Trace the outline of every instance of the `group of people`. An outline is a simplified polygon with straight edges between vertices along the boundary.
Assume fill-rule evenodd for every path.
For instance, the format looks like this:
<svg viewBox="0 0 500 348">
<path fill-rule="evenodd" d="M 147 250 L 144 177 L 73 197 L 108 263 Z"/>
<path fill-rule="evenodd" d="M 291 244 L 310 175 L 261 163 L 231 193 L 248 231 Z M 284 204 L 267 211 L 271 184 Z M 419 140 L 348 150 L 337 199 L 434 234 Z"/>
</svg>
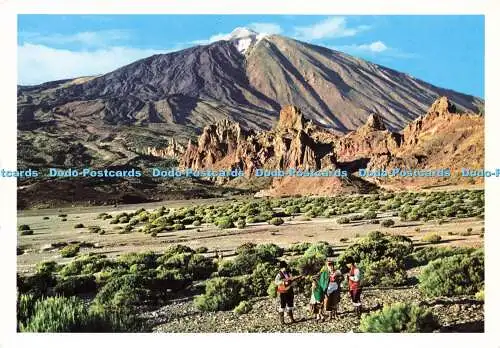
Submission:
<svg viewBox="0 0 500 348">
<path fill-rule="evenodd" d="M 314 313 L 316 321 L 332 320 L 337 317 L 338 307 L 341 296 L 341 284 L 345 278 L 341 271 L 335 268 L 333 260 L 327 260 L 325 268 L 318 274 L 311 278 L 311 288 L 310 309 Z M 294 306 L 294 293 L 293 289 L 294 285 L 298 279 L 303 278 L 303 276 L 292 276 L 288 265 L 285 261 L 281 261 L 279 266 L 280 270 L 275 279 L 275 283 L 279 294 L 279 301 L 278 316 L 281 324 L 285 324 L 285 311 L 292 323 L 296 321 L 293 314 Z M 359 268 L 352 257 L 347 257 L 346 260 L 348 271 L 345 275 L 348 281 L 348 289 L 356 314 L 360 317 L 361 311 L 361 273 Z"/>
</svg>

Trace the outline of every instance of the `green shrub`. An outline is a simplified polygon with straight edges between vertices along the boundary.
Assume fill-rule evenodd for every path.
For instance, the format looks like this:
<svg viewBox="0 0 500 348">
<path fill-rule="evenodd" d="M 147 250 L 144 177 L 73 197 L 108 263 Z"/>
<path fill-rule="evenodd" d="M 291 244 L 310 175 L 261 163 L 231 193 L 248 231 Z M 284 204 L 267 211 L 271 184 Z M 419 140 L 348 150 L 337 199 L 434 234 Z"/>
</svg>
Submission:
<svg viewBox="0 0 500 348">
<path fill-rule="evenodd" d="M 76 224 L 74 226 L 75 229 L 84 228 L 84 224 L 80 223 Z"/>
<path fill-rule="evenodd" d="M 194 226 L 201 226 L 201 221 L 199 220 L 194 220 L 192 224 Z"/>
<path fill-rule="evenodd" d="M 54 261 L 47 261 L 37 264 L 36 271 L 36 273 L 41 274 L 51 274 L 57 271 L 58 267 L 58 264 Z"/>
<path fill-rule="evenodd" d="M 239 220 L 236 222 L 236 226 L 238 229 L 242 229 L 246 227 L 246 223 L 245 220 Z"/>
<path fill-rule="evenodd" d="M 221 229 L 226 229 L 235 227 L 234 226 L 234 224 L 231 218 L 229 217 L 220 217 L 216 222 L 216 226 Z"/>
<path fill-rule="evenodd" d="M 237 306 L 242 299 L 243 285 L 241 281 L 235 278 L 216 277 L 208 280 L 206 283 L 205 294 L 195 297 L 194 304 L 197 309 L 204 311 L 219 311 L 230 310 Z"/>
<path fill-rule="evenodd" d="M 424 242 L 431 243 L 438 243 L 442 238 L 439 234 L 435 233 L 427 233 L 427 234 L 423 236 L 421 240 Z"/>
<path fill-rule="evenodd" d="M 58 281 L 53 291 L 57 294 L 62 295 L 67 297 L 79 294 L 89 293 L 96 292 L 97 288 L 96 278 L 92 275 L 83 275 L 79 276 L 72 276 L 58 280 Z"/>
<path fill-rule="evenodd" d="M 275 218 L 270 219 L 268 223 L 272 225 L 278 226 L 284 224 L 284 220 L 282 218 L 278 217 L 273 217 Z"/>
<path fill-rule="evenodd" d="M 288 252 L 290 252 L 294 255 L 299 254 L 303 254 L 311 245 L 311 243 L 307 242 L 302 242 L 304 243 L 299 243 L 293 244 L 288 248 Z"/>
<path fill-rule="evenodd" d="M 149 283 L 148 279 L 140 275 L 133 275 L 129 274 L 129 275 L 118 276 L 110 278 L 102 288 L 98 292 L 94 300 L 95 304 L 108 308 L 116 308 L 127 307 L 135 305 L 144 304 L 151 299 L 152 294 L 150 289 L 148 287 Z"/>
<path fill-rule="evenodd" d="M 473 248 L 451 247 L 425 247 L 420 249 L 409 255 L 405 262 L 408 268 L 422 266 L 427 264 L 431 261 L 455 255 L 471 254 L 474 250 Z"/>
<path fill-rule="evenodd" d="M 17 318 L 18 324 L 17 328 L 19 332 L 20 326 L 26 325 L 27 320 L 32 316 L 34 310 L 34 306 L 38 298 L 32 294 L 18 294 L 17 299 Z"/>
<path fill-rule="evenodd" d="M 261 259 L 266 259 L 270 261 L 275 261 L 272 259 L 275 259 L 282 256 L 284 252 L 283 248 L 280 247 L 275 244 L 269 243 L 265 244 L 260 244 L 256 247 L 256 251 L 259 255 Z"/>
<path fill-rule="evenodd" d="M 392 258 L 383 258 L 383 259 L 366 264 L 360 265 L 364 270 L 363 284 L 366 285 L 395 286 L 404 285 L 407 281 L 407 274 L 403 264 Z"/>
<path fill-rule="evenodd" d="M 274 281 L 274 280 L 270 282 L 267 289 L 267 295 L 271 298 L 276 298 L 278 293 L 277 292 L 277 287 Z"/>
<path fill-rule="evenodd" d="M 217 268 L 215 264 L 211 258 L 207 258 L 202 255 L 198 254 L 191 254 L 188 263 L 187 267 L 187 271 L 190 275 L 193 280 L 198 280 L 205 279 L 209 278 L 211 274 L 217 270 Z"/>
<path fill-rule="evenodd" d="M 321 256 L 317 255 L 310 256 L 303 256 L 296 259 L 291 262 L 291 266 L 301 275 L 313 275 L 318 274 L 325 264 L 325 258 Z"/>
<path fill-rule="evenodd" d="M 328 243 L 324 242 L 320 242 L 313 244 L 304 252 L 304 256 L 306 257 L 313 256 L 317 256 L 324 259 L 326 258 L 334 255 L 334 251 L 332 247 Z"/>
<path fill-rule="evenodd" d="M 244 243 L 238 246 L 235 251 L 238 254 L 243 254 L 249 252 L 255 251 L 255 249 L 257 246 L 256 244 L 251 242 L 246 242 L 248 243 Z"/>
<path fill-rule="evenodd" d="M 431 332 L 439 327 L 439 323 L 433 315 L 431 311 L 413 304 L 400 303 L 396 303 L 385 307 L 381 310 L 362 316 L 360 324 L 360 331 L 374 333 L 406 333 Z"/>
<path fill-rule="evenodd" d="M 58 217 L 64 218 L 68 216 L 67 214 L 59 214 Z"/>
<path fill-rule="evenodd" d="M 32 230 L 22 230 L 20 233 L 20 235 L 25 236 L 29 235 L 33 235 L 34 233 L 34 231 Z"/>
<path fill-rule="evenodd" d="M 124 332 L 137 331 L 141 330 L 141 326 L 136 318 L 128 312 L 122 310 L 115 312 L 105 311 L 96 307 L 92 307 L 88 308 L 82 300 L 74 297 L 52 297 L 50 298 L 38 300 L 33 306 L 29 318 L 26 319 L 26 323 L 20 322 L 19 331 L 24 332 Z"/>
<path fill-rule="evenodd" d="M 265 296 L 267 293 L 267 287 L 270 282 L 275 278 L 276 274 L 276 269 L 272 264 L 268 263 L 259 263 L 254 269 L 250 279 L 250 286 L 251 292 L 253 296 Z"/>
<path fill-rule="evenodd" d="M 337 224 L 347 224 L 351 222 L 351 220 L 347 217 L 340 217 L 340 218 L 336 220 Z"/>
<path fill-rule="evenodd" d="M 413 243 L 408 237 L 400 236 L 387 236 L 378 231 L 368 233 L 368 236 L 348 246 L 337 259 L 338 267 L 344 268 L 346 264 L 345 259 L 349 256 L 353 257 L 361 265 L 366 266 L 374 262 L 380 261 L 384 259 L 393 259 L 399 267 L 403 267 L 404 261 L 413 251 Z"/>
<path fill-rule="evenodd" d="M 43 220 L 47 220 L 51 219 L 47 216 L 43 217 Z"/>
<path fill-rule="evenodd" d="M 251 311 L 252 309 L 252 305 L 247 301 L 241 301 L 238 306 L 235 307 L 233 311 L 234 311 L 235 314 L 240 315 L 245 314 Z"/>
<path fill-rule="evenodd" d="M 375 211 L 367 211 L 367 212 L 363 214 L 363 219 L 368 220 L 376 219 L 377 217 L 377 212 Z"/>
<path fill-rule="evenodd" d="M 77 255 L 80 249 L 80 245 L 76 244 L 72 244 L 65 247 L 60 250 L 60 255 L 65 258 L 69 258 L 73 257 Z"/>
<path fill-rule="evenodd" d="M 484 302 L 484 289 L 482 289 L 478 291 L 475 295 L 476 300 L 479 301 Z"/>
<path fill-rule="evenodd" d="M 25 224 L 21 225 L 18 226 L 18 231 L 27 231 L 31 230 L 30 226 Z"/>
<path fill-rule="evenodd" d="M 386 219 L 386 220 L 381 221 L 381 225 L 384 227 L 391 227 L 395 225 L 395 224 L 394 220 L 390 219 Z"/>
<path fill-rule="evenodd" d="M 424 294 L 432 297 L 441 296 L 473 295 L 484 286 L 484 255 L 480 252 L 475 252 L 469 255 L 457 255 L 431 261 L 422 271 L 419 277 L 420 282 L 419 287 Z"/>
<path fill-rule="evenodd" d="M 195 253 L 199 254 L 206 253 L 208 252 L 208 248 L 206 247 L 199 247 L 195 249 Z"/>
</svg>

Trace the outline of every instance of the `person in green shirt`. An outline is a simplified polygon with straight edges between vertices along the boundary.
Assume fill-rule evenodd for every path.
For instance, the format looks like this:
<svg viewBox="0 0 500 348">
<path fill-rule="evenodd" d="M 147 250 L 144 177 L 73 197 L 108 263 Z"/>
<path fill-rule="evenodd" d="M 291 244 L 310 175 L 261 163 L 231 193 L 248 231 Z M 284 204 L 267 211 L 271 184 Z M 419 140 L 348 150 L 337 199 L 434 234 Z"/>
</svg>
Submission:
<svg viewBox="0 0 500 348">
<path fill-rule="evenodd" d="M 341 292 L 340 285 L 343 279 L 341 272 L 335 269 L 334 264 L 332 260 L 327 260 L 326 265 L 321 271 L 317 277 L 315 277 L 316 281 L 315 285 L 312 290 L 311 303 L 321 303 L 324 308 L 325 312 L 329 314 L 329 320 L 333 320 L 333 317 L 337 317 L 337 311 L 340 300 L 340 294 Z M 322 309 L 320 312 L 322 318 Z M 318 320 L 318 315 L 316 319 Z"/>
</svg>

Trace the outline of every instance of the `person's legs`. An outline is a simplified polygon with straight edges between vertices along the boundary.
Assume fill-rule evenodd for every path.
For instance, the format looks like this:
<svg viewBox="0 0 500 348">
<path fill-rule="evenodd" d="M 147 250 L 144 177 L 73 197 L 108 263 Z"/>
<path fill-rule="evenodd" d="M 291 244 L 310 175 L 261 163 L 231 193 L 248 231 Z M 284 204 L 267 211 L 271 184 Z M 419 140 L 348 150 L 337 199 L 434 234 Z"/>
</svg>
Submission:
<svg viewBox="0 0 500 348">
<path fill-rule="evenodd" d="M 281 293 L 279 294 L 280 298 L 280 307 L 278 310 L 278 316 L 280 324 L 284 324 L 284 314 L 286 306 L 286 294 Z"/>
<path fill-rule="evenodd" d="M 361 316 L 362 309 L 361 306 L 361 289 L 355 289 L 357 290 L 353 290 L 352 299 L 353 304 L 355 309 L 355 311 L 358 317 Z"/>
<path fill-rule="evenodd" d="M 293 315 L 294 303 L 294 296 L 293 292 L 290 292 L 285 295 L 287 295 L 286 300 L 286 309 L 291 322 L 293 323 L 296 322 Z"/>
</svg>

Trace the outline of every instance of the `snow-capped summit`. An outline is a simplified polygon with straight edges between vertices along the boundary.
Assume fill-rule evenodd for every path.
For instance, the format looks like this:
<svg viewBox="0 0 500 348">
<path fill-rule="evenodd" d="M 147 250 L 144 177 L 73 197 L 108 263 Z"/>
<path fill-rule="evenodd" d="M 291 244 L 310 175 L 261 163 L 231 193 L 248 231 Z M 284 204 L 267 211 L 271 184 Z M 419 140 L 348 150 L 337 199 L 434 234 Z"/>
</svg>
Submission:
<svg viewBox="0 0 500 348">
<path fill-rule="evenodd" d="M 229 40 L 239 39 L 244 38 L 251 37 L 255 36 L 256 38 L 259 34 L 259 33 L 251 29 L 244 27 L 237 27 L 231 32 L 229 36 Z"/>
<path fill-rule="evenodd" d="M 227 40 L 232 42 L 238 50 L 239 52 L 244 53 L 251 47 L 268 35 L 266 34 L 261 34 L 251 29 L 243 27 L 237 27 L 231 32 L 227 38 Z"/>
</svg>

